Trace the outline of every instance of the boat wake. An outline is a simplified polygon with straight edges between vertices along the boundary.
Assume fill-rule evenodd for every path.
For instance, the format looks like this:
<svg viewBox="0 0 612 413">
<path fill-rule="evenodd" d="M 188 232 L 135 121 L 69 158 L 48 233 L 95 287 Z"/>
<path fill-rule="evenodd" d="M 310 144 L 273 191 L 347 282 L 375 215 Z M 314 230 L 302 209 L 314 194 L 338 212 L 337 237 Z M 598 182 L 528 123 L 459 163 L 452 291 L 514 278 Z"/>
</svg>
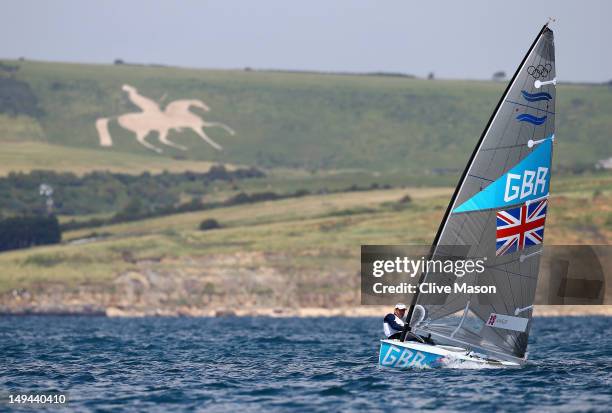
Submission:
<svg viewBox="0 0 612 413">
<path fill-rule="evenodd" d="M 495 369 L 502 369 L 506 366 L 483 363 L 472 361 L 468 361 L 456 358 L 446 357 L 444 361 L 440 365 L 441 368 L 458 369 L 465 370 L 472 370 Z"/>
</svg>

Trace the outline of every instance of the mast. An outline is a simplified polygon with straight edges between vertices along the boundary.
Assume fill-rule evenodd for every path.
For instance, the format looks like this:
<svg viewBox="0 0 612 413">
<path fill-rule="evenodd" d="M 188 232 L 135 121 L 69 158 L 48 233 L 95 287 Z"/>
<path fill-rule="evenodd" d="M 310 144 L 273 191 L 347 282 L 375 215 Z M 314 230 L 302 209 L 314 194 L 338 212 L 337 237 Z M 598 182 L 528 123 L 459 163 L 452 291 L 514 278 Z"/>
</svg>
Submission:
<svg viewBox="0 0 612 413">
<path fill-rule="evenodd" d="M 465 183 L 466 179 L 485 140 L 491 129 L 491 127 L 507 97 L 533 51 L 543 35 L 550 30 L 548 27 L 550 19 L 541 29 L 535 38 L 512 77 L 489 119 L 479 139 L 461 176 L 449 203 L 432 244 L 428 258 L 431 259 L 435 254 L 442 235 L 457 201 L 459 195 Z M 405 341 L 407 335 L 412 329 L 410 325 L 419 296 L 419 287 L 413 296 L 400 339 L 400 341 Z M 417 286 L 422 284 L 428 273 L 422 270 L 419 278 Z M 467 307 L 466 305 L 464 317 L 467 313 L 469 302 Z"/>
</svg>

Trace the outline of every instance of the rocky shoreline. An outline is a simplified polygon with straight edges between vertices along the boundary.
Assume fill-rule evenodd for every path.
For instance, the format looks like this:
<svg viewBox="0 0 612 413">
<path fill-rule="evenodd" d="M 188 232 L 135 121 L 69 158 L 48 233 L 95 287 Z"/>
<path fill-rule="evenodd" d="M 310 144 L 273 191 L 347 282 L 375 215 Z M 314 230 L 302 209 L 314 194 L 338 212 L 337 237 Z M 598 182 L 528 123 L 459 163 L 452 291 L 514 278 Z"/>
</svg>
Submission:
<svg viewBox="0 0 612 413">
<path fill-rule="evenodd" d="M 0 308 L 0 316 L 87 316 L 115 318 L 120 317 L 254 317 L 295 317 L 299 318 L 318 317 L 380 317 L 390 310 L 388 306 L 364 306 L 329 308 L 316 307 L 294 308 L 284 308 L 280 307 L 270 308 L 259 307 L 255 308 L 243 308 L 235 310 L 226 308 L 207 308 L 181 307 L 173 309 L 161 308 L 140 309 L 111 307 L 105 308 L 93 306 L 73 307 L 28 308 Z M 612 305 L 569 305 L 563 306 L 541 305 L 535 308 L 535 317 L 576 316 L 612 316 Z"/>
<path fill-rule="evenodd" d="M 221 317 L 225 316 L 248 317 L 380 317 L 389 312 L 390 306 L 360 306 L 360 281 L 358 269 L 354 267 L 354 261 L 346 259 L 336 261 L 324 271 L 318 266 L 310 266 L 312 259 L 321 259 L 325 262 L 335 258 L 335 252 L 323 257 L 321 250 L 303 251 L 301 256 L 291 258 L 282 253 L 240 252 L 229 254 L 212 254 L 202 257 L 191 256 L 179 258 L 158 260 L 141 260 L 128 263 L 130 268 L 113 277 L 95 282 L 38 282 L 0 294 L 0 315 L 67 315 L 117 317 Z M 584 316 L 599 315 L 612 316 L 612 305 L 536 305 L 535 316 Z M 611 303 L 612 297 L 608 297 L 602 302 Z M 301 263 L 302 258 L 308 265 Z"/>
</svg>

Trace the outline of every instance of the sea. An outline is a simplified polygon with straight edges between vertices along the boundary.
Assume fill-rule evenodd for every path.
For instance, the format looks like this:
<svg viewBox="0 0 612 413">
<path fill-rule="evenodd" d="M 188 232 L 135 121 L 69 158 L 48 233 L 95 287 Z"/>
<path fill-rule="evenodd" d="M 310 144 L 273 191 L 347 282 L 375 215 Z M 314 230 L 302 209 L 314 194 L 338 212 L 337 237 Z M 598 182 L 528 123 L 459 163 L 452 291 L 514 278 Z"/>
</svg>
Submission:
<svg viewBox="0 0 612 413">
<path fill-rule="evenodd" d="M 576 317 L 534 318 L 530 340 L 529 361 L 523 368 L 449 368 L 397 370 L 377 366 L 378 348 L 382 330 L 382 318 L 153 318 L 117 318 L 70 316 L 0 316 L 0 411 L 163 412 L 203 411 L 220 412 L 315 412 L 474 411 L 545 412 L 569 411 L 608 412 L 612 410 L 612 317 Z M 9 402 L 10 395 L 62 394 L 66 396 L 65 404 L 25 405 Z"/>
</svg>

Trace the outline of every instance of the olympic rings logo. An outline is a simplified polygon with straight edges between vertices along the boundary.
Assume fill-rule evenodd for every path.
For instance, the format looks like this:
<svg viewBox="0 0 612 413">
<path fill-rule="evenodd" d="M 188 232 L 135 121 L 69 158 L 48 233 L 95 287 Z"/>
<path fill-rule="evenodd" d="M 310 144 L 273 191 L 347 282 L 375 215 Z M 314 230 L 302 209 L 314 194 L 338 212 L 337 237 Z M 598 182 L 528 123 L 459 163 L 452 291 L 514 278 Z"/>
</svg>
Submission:
<svg viewBox="0 0 612 413">
<path fill-rule="evenodd" d="M 544 65 L 533 66 L 529 66 L 527 69 L 527 73 L 533 77 L 535 79 L 542 78 L 546 78 L 552 70 L 552 65 L 548 63 Z"/>
</svg>

